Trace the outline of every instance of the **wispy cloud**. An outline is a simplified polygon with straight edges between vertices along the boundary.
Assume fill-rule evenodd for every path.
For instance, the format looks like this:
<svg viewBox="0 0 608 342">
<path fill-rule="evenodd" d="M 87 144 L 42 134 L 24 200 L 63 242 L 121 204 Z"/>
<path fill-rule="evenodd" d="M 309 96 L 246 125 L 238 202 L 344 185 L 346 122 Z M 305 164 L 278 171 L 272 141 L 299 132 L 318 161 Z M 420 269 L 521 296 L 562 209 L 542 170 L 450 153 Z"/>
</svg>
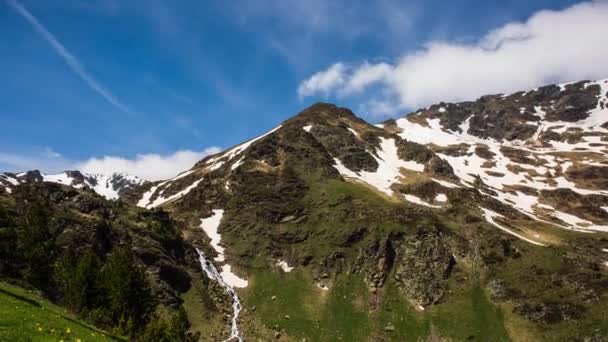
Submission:
<svg viewBox="0 0 608 342">
<path fill-rule="evenodd" d="M 119 100 L 108 90 L 104 87 L 92 76 L 87 72 L 81 62 L 71 53 L 65 48 L 63 44 L 38 21 L 21 3 L 16 0 L 7 0 L 7 4 L 11 7 L 27 21 L 35 30 L 39 34 L 40 34 L 63 59 L 71 70 L 79 76 L 92 90 L 96 92 L 117 109 L 127 114 L 132 114 L 132 111 L 124 104 Z"/>
<path fill-rule="evenodd" d="M 53 173 L 62 171 L 70 168 L 74 163 L 49 147 L 42 148 L 32 149 L 25 151 L 21 151 L 18 153 L 0 151 L 0 172 L 18 172 L 36 169 L 41 169 L 46 172 Z"/>
</svg>

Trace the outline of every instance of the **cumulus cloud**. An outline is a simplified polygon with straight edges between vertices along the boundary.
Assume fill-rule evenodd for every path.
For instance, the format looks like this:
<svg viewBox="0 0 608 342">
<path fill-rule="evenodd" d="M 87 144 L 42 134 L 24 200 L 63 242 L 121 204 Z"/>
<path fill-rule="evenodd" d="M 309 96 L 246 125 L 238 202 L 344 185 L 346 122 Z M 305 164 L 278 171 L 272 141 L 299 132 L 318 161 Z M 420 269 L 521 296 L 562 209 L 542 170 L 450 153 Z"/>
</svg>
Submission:
<svg viewBox="0 0 608 342">
<path fill-rule="evenodd" d="M 166 155 L 156 154 L 140 154 L 131 159 L 117 156 L 106 156 L 99 158 L 93 158 L 83 161 L 78 161 L 67 158 L 49 147 L 36 150 L 21 151 L 17 153 L 0 151 L 0 172 L 22 172 L 36 169 L 49 174 L 59 173 L 68 170 L 78 170 L 89 173 L 111 174 L 115 172 L 120 172 L 136 176 L 145 180 L 154 181 L 171 178 L 186 170 L 190 169 L 194 164 L 208 155 L 220 152 L 220 147 L 210 147 L 202 151 L 180 150 Z"/>
<path fill-rule="evenodd" d="M 343 95 L 355 94 L 364 90 L 367 86 L 376 82 L 381 81 L 391 76 L 391 75 L 394 70 L 393 66 L 386 63 L 373 64 L 365 63 L 353 70 L 349 77 L 348 81 L 340 92 Z"/>
<path fill-rule="evenodd" d="M 317 93 L 328 94 L 331 92 L 344 85 L 346 68 L 343 63 L 335 63 L 327 69 L 316 73 L 306 80 L 301 83 L 298 89 L 298 93 L 300 97 L 310 96 Z"/>
<path fill-rule="evenodd" d="M 84 162 L 75 165 L 75 169 L 89 173 L 95 173 L 110 174 L 114 172 L 121 172 L 139 177 L 146 180 L 153 181 L 161 180 L 171 178 L 184 171 L 189 169 L 198 161 L 208 155 L 219 152 L 221 148 L 215 147 L 211 147 L 201 151 L 180 150 L 168 155 L 152 154 L 141 154 L 132 159 L 113 156 L 106 156 L 102 158 L 92 158 Z"/>
<path fill-rule="evenodd" d="M 512 22 L 489 32 L 473 43 L 459 43 L 436 41 L 429 42 L 420 50 L 404 54 L 394 63 L 363 64 L 346 68 L 343 63 L 336 63 L 326 70 L 317 73 L 301 83 L 298 92 L 300 96 L 311 96 L 316 94 L 345 96 L 358 94 L 376 85 L 383 89 L 382 98 L 372 98 L 368 107 L 389 110 L 401 110 L 422 107 L 440 101 L 456 101 L 473 100 L 482 95 L 490 93 L 505 93 L 532 88 L 544 84 L 584 79 L 599 79 L 608 77 L 608 45 L 605 40 L 608 29 L 608 1 L 581 3 L 559 11 L 542 10 L 534 14 L 525 22 Z"/>
</svg>

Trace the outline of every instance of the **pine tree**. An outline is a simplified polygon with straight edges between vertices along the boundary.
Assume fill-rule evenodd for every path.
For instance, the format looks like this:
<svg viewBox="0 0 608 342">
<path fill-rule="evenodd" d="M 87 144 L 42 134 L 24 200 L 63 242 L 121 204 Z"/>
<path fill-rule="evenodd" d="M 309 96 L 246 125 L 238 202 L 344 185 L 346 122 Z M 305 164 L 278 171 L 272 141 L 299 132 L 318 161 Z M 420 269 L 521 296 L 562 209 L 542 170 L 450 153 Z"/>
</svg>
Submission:
<svg viewBox="0 0 608 342">
<path fill-rule="evenodd" d="M 121 320 L 132 320 L 135 329 L 142 328 L 153 307 L 153 299 L 147 283 L 145 272 L 135 259 L 130 246 L 122 246 L 114 249 L 103 268 L 103 274 L 104 286 L 107 292 L 110 311 L 113 313 L 114 322 Z"/>
<path fill-rule="evenodd" d="M 25 264 L 22 273 L 25 280 L 40 288 L 49 288 L 52 276 L 52 262 L 54 255 L 53 251 L 54 243 L 52 234 L 50 232 L 48 224 L 48 214 L 45 209 L 44 205 L 38 202 L 34 202 L 27 208 L 21 228 L 18 231 L 18 244 L 17 248 L 19 253 L 23 258 Z"/>
</svg>

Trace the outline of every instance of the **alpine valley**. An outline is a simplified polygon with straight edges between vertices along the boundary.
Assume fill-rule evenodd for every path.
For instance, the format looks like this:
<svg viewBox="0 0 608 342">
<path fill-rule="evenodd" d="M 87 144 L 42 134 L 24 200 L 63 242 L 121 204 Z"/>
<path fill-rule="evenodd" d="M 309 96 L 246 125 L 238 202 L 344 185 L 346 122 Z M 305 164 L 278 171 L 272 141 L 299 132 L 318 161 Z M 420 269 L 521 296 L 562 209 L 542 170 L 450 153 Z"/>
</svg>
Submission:
<svg viewBox="0 0 608 342">
<path fill-rule="evenodd" d="M 347 109 L 324 103 L 315 104 L 260 136 L 202 160 L 172 179 L 151 183 L 124 174 L 92 175 L 74 171 L 49 176 L 36 171 L 0 174 L 0 341 L 21 340 L 20 329 L 34 329 L 37 322 L 43 331 L 61 340 L 68 334 L 59 319 L 70 321 L 87 340 L 209 341 L 608 341 L 608 80 L 551 85 L 507 95 L 487 95 L 473 102 L 439 103 L 398 118 L 372 126 Z"/>
</svg>

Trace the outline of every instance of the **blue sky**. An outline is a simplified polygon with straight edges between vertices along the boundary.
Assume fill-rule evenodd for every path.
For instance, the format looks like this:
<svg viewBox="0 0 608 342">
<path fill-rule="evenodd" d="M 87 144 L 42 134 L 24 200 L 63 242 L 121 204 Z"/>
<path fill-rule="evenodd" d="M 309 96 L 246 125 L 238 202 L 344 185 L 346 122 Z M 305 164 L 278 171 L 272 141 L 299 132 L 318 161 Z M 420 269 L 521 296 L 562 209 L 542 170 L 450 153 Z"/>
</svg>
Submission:
<svg viewBox="0 0 608 342">
<path fill-rule="evenodd" d="M 50 172 L 85 164 L 93 157 L 102 171 L 115 165 L 103 158 L 122 161 L 126 172 L 135 166 L 161 168 L 163 160 L 176 164 L 175 153 L 179 151 L 193 152 L 180 160 L 182 168 L 214 147 L 228 147 L 262 133 L 316 101 L 330 101 L 350 108 L 369 121 L 378 121 L 401 114 L 436 100 L 427 94 L 434 84 L 414 89 L 411 84 L 417 84 L 407 58 L 427 52 L 419 70 L 436 69 L 433 42 L 468 48 L 492 40 L 488 33 L 506 27 L 498 36 L 510 35 L 512 23 L 525 23 L 544 10 L 553 10 L 555 15 L 573 12 L 574 1 L 561 0 L 455 1 L 292 1 L 288 0 L 224 1 L 0 0 L 0 44 L 2 85 L 0 90 L 0 169 L 13 171 L 35 168 Z M 451 85 L 436 94 L 452 99 L 474 97 L 489 92 L 581 76 L 601 77 L 605 70 L 577 71 L 556 64 L 537 77 L 502 85 L 496 81 L 485 84 L 472 84 L 468 93 L 453 94 Z M 574 26 L 591 9 L 570 19 Z M 136 165 L 154 156 L 160 163 Z M 172 170 L 145 177 L 152 179 L 169 175 Z M 337 73 L 326 74 L 335 65 L 341 66 Z M 605 2 L 593 2 L 604 9 Z M 492 61 L 487 68 L 497 68 Z"/>
</svg>

